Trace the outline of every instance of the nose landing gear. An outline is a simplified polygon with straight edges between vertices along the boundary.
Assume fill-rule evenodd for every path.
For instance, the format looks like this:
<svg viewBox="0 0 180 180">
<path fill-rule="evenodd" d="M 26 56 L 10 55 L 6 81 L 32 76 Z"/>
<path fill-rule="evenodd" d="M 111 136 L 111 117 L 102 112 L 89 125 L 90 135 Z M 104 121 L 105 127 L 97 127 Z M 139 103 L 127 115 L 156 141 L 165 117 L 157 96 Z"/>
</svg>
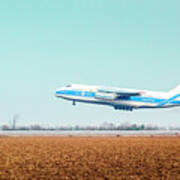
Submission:
<svg viewBox="0 0 180 180">
<path fill-rule="evenodd" d="M 72 104 L 74 107 L 76 104 L 76 102 L 74 100 Z"/>
</svg>

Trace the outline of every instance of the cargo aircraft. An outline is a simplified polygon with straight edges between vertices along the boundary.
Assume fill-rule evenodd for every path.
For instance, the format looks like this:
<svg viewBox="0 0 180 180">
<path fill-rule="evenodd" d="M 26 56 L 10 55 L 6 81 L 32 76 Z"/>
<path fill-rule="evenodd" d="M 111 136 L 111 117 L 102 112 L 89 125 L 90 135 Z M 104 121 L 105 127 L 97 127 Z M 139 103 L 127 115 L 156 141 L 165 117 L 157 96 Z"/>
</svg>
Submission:
<svg viewBox="0 0 180 180">
<path fill-rule="evenodd" d="M 75 104 L 76 106 L 76 102 L 81 102 L 95 104 L 112 106 L 114 109 L 119 110 L 124 110 L 131 111 L 135 109 L 152 108 L 168 108 L 173 107 L 180 106 L 180 85 L 178 86 L 174 89 L 168 92 L 158 92 L 146 90 L 140 90 L 128 89 L 111 87 L 93 86 L 88 85 L 72 84 L 73 85 L 68 85 L 64 87 L 60 88 L 56 90 L 56 97 L 61 98 L 72 101 L 74 106 Z"/>
</svg>

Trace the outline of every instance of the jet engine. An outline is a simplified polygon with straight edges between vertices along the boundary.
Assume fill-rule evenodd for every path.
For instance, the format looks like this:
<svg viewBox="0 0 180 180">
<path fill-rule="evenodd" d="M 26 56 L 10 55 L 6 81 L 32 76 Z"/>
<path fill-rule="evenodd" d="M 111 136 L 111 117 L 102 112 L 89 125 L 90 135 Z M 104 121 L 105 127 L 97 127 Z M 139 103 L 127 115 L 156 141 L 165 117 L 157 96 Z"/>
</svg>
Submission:
<svg viewBox="0 0 180 180">
<path fill-rule="evenodd" d="M 95 97 L 96 99 L 109 100 L 115 100 L 117 97 L 115 93 L 108 93 L 96 92 Z"/>
</svg>

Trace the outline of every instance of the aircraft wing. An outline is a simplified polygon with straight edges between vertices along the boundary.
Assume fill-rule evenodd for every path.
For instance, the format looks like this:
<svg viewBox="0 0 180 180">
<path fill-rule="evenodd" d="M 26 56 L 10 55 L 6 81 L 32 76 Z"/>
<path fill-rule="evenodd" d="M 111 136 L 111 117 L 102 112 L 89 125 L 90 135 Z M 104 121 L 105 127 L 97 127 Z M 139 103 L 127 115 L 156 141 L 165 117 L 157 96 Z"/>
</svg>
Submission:
<svg viewBox="0 0 180 180">
<path fill-rule="evenodd" d="M 116 88 L 118 89 L 114 88 L 102 88 L 97 91 L 100 93 L 107 93 L 116 94 L 117 97 L 122 97 L 120 96 L 124 97 L 137 96 L 139 96 L 143 93 L 141 92 L 136 90 L 122 89 Z"/>
</svg>

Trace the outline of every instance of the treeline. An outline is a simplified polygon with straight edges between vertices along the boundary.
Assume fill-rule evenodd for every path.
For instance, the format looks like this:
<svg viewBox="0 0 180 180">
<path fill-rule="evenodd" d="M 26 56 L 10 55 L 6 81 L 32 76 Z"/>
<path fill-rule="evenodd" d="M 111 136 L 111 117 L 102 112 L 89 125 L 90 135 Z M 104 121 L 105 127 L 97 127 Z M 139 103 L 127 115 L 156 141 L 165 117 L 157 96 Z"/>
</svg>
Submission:
<svg viewBox="0 0 180 180">
<path fill-rule="evenodd" d="M 101 131 L 105 130 L 106 131 L 127 130 L 134 130 L 138 131 L 147 130 L 166 130 L 168 129 L 167 128 L 155 126 L 151 125 L 147 125 L 141 124 L 141 125 L 125 123 L 118 125 L 116 125 L 112 123 L 106 123 L 106 122 L 99 126 L 78 126 L 80 125 L 72 126 L 68 126 L 50 127 L 44 127 L 38 124 L 33 125 L 29 126 L 21 126 L 17 127 L 13 125 L 14 126 L 3 125 L 1 128 L 1 130 L 7 131 L 7 130 L 11 131 L 15 130 L 24 131 L 28 131 L 32 130 L 43 131 L 43 130 L 47 131 L 58 131 L 56 130 L 63 131 L 84 131 L 88 130 L 93 131 Z M 170 130 L 180 130 L 180 128 L 174 128 L 170 127 L 172 128 L 168 128 Z"/>
</svg>

